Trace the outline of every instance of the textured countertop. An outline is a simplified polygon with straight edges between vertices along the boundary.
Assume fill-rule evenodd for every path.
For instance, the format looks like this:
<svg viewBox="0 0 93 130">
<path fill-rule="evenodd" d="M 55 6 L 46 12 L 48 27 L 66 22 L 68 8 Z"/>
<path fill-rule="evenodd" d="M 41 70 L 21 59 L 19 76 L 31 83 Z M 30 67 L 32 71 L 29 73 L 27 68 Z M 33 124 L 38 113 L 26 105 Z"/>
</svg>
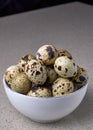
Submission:
<svg viewBox="0 0 93 130">
<path fill-rule="evenodd" d="M 76 2 L 74 3 L 66 4 L 58 6 L 42 9 L 25 13 L 23 13 L 2 18 L 0 18 L 0 83 L 1 81 L 0 90 L 0 130 L 38 130 L 36 129 L 45 130 L 93 130 L 93 74 L 93 6 L 88 5 Z M 77 64 L 84 67 L 88 72 L 89 76 L 89 85 L 87 93 L 84 99 L 78 108 L 72 113 L 56 123 L 42 124 L 34 122 L 21 114 L 11 105 L 5 93 L 2 82 L 2 78 L 6 68 L 10 66 L 10 65 L 17 64 L 19 60 L 19 57 L 28 53 L 35 53 L 40 46 L 44 44 L 50 44 L 50 43 L 57 47 L 58 49 L 61 48 L 66 49 L 71 52 Z"/>
</svg>

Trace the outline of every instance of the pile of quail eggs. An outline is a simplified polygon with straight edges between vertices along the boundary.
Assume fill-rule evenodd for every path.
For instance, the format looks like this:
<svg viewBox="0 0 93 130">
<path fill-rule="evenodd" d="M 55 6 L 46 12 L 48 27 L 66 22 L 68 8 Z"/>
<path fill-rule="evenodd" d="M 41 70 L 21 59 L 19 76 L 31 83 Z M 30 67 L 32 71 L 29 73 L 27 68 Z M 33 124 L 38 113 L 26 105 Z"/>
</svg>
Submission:
<svg viewBox="0 0 93 130">
<path fill-rule="evenodd" d="M 5 80 L 8 85 L 13 91 L 30 96 L 39 97 L 47 97 L 60 96 L 71 93 L 79 89 L 85 85 L 86 85 L 87 81 L 88 81 L 88 77 L 87 73 L 85 69 L 77 65 L 74 60 L 72 56 L 67 50 L 63 50 L 63 49 L 58 50 L 52 45 L 42 45 L 37 51 L 35 56 L 31 54 L 28 54 L 20 58 L 18 63 L 17 65 L 13 65 L 6 69 L 5 74 Z"/>
</svg>

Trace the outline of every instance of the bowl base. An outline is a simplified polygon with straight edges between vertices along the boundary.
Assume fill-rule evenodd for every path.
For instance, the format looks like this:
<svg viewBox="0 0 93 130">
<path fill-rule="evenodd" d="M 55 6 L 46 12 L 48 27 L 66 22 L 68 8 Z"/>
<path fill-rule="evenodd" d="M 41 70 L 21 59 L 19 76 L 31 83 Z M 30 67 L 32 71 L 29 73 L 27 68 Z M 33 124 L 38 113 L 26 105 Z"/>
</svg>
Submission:
<svg viewBox="0 0 93 130">
<path fill-rule="evenodd" d="M 31 119 L 33 122 L 41 123 L 41 124 L 54 123 L 60 121 L 62 118 L 58 119 L 52 120 L 43 120 Z"/>
</svg>

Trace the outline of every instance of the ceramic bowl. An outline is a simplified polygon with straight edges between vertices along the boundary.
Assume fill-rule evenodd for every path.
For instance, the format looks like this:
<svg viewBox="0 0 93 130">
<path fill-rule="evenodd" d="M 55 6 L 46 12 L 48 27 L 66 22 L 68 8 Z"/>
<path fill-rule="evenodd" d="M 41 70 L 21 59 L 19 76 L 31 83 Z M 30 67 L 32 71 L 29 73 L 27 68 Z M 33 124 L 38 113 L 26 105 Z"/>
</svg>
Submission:
<svg viewBox="0 0 93 130">
<path fill-rule="evenodd" d="M 5 81 L 5 77 L 3 77 L 3 82 L 4 88 L 9 100 L 14 107 L 20 112 L 24 115 L 30 118 L 31 118 L 31 120 L 43 123 L 51 122 L 56 121 L 60 119 L 74 111 L 79 105 L 83 99 L 85 95 L 87 90 L 88 84 L 87 84 L 78 90 L 74 92 L 67 95 L 65 95 L 58 97 L 50 97 L 46 98 L 38 97 L 33 97 L 25 95 L 12 91 L 8 86 Z"/>
</svg>

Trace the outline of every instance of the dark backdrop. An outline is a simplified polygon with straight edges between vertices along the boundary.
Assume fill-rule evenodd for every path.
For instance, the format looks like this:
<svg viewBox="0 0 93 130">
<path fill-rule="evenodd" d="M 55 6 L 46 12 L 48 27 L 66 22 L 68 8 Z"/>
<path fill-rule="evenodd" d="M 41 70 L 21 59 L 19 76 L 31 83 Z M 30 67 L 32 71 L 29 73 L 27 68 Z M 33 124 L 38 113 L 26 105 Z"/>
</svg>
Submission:
<svg viewBox="0 0 93 130">
<path fill-rule="evenodd" d="M 69 2 L 73 2 L 76 0 L 0 0 L 0 16 L 2 16 L 0 17 L 5 16 L 18 13 L 27 11 L 32 10 L 33 10 L 46 7 L 52 6 L 60 4 L 64 4 Z M 81 2 L 82 2 L 93 5 L 93 4 L 92 0 L 91 1 L 89 0 L 81 0 Z"/>
</svg>

